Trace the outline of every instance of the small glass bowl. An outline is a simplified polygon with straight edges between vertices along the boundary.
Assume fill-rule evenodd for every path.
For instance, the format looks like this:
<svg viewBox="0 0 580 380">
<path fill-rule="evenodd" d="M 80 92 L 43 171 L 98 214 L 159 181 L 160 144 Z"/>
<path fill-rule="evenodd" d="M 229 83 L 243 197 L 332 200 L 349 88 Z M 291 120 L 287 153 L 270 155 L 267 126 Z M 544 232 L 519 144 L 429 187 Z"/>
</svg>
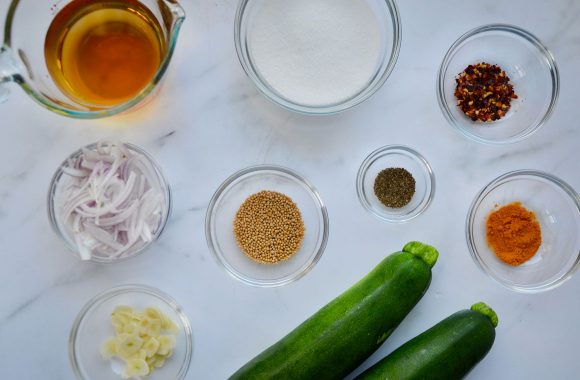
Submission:
<svg viewBox="0 0 580 380">
<path fill-rule="evenodd" d="M 135 145 L 128 143 L 122 143 L 126 148 L 145 157 L 150 165 L 150 169 L 156 174 L 160 187 L 163 191 L 164 203 L 165 203 L 164 212 L 159 225 L 151 241 L 145 244 L 133 247 L 125 254 L 121 257 L 113 258 L 96 256 L 94 254 L 89 261 L 100 263 L 111 263 L 120 262 L 136 256 L 141 253 L 159 238 L 163 232 L 165 228 L 171 212 L 171 194 L 169 185 L 162 172 L 159 166 L 149 154 L 141 148 Z M 59 212 L 61 200 L 61 190 L 64 185 L 62 179 L 67 177 L 62 168 L 68 165 L 69 160 L 74 159 L 82 154 L 82 148 L 73 153 L 66 159 L 60 165 L 53 176 L 49 186 L 48 197 L 48 215 L 52 228 L 70 250 L 74 253 L 77 258 L 80 256 L 74 240 L 70 232 L 62 222 Z M 85 149 L 94 150 L 98 143 L 94 143 L 84 147 Z"/>
<path fill-rule="evenodd" d="M 84 306 L 77 317 L 72 327 L 69 339 L 69 359 L 76 377 L 83 380 L 97 379 L 102 380 L 117 380 L 121 379 L 122 362 L 103 358 L 100 351 L 103 343 L 109 338 L 116 336 L 111 321 L 111 313 L 118 306 L 129 306 L 139 310 L 149 307 L 157 307 L 167 315 L 179 328 L 174 354 L 168 359 L 162 368 L 158 368 L 147 377 L 148 380 L 168 379 L 184 379 L 189 369 L 193 350 L 192 335 L 192 329 L 185 313 L 176 301 L 166 294 L 157 289 L 142 285 L 125 285 L 110 289 L 97 295 Z"/>
<path fill-rule="evenodd" d="M 519 170 L 502 175 L 483 188 L 473 202 L 468 213 L 466 223 L 466 237 L 470 253 L 480 269 L 505 287 L 520 292 L 539 292 L 555 288 L 571 277 L 580 264 L 580 196 L 570 186 L 561 180 L 547 173 L 529 170 Z M 541 227 L 542 243 L 537 253 L 528 261 L 519 266 L 513 266 L 506 264 L 497 257 L 487 244 L 486 231 L 486 221 L 489 214 L 496 208 L 516 201 L 521 202 L 522 206 L 535 213 Z"/>
<path fill-rule="evenodd" d="M 507 144 L 525 139 L 539 129 L 548 120 L 554 109 L 559 95 L 559 74 L 553 55 L 535 36 L 520 28 L 509 25 L 494 24 L 484 26 L 471 30 L 459 38 L 446 53 L 439 71 L 437 92 L 439 105 L 445 117 L 459 133 L 470 139 L 481 143 L 496 144 Z M 493 122 L 475 122 L 466 116 L 457 105 L 457 100 L 454 94 L 457 76 L 469 65 L 484 62 L 500 66 L 508 75 L 518 99 L 512 99 L 510 111 L 501 119 Z"/>
<path fill-rule="evenodd" d="M 206 237 L 209 248 L 226 271 L 235 278 L 249 285 L 260 287 L 271 287 L 280 286 L 293 282 L 305 275 L 320 259 L 327 243 L 329 224 L 327 211 L 316 189 L 305 179 L 291 170 L 280 166 L 261 165 L 247 168 L 234 174 L 221 184 L 210 201 L 206 217 Z M 301 248 L 289 259 L 276 264 L 261 264 L 254 261 L 244 254 L 237 245 L 233 231 L 233 223 L 236 213 L 241 205 L 249 196 L 263 190 L 268 190 L 280 192 L 292 198 L 300 210 L 305 226 L 305 233 Z"/>
<path fill-rule="evenodd" d="M 378 218 L 390 222 L 407 222 L 424 212 L 433 199 L 435 191 L 435 177 L 432 169 L 426 159 L 417 152 L 409 147 L 398 145 L 390 145 L 375 150 L 363 161 L 357 175 L 356 185 L 358 198 L 365 209 Z M 388 168 L 403 168 L 410 172 L 416 181 L 415 193 L 409 204 L 400 208 L 390 208 L 383 205 L 374 193 L 374 183 L 377 176 L 381 171 Z"/>
<path fill-rule="evenodd" d="M 251 34 L 255 16 L 266 0 L 241 0 L 236 13 L 234 35 L 237 54 L 243 70 L 262 94 L 272 102 L 289 110 L 304 114 L 319 115 L 337 113 L 351 108 L 365 101 L 378 91 L 386 81 L 393 70 L 398 57 L 401 43 L 401 23 L 398 8 L 394 0 L 366 0 L 378 18 L 380 31 L 381 45 L 378 62 L 366 86 L 349 97 L 336 103 L 322 104 L 310 104 L 287 98 L 267 82 L 260 72 L 252 55 L 252 45 Z"/>
</svg>

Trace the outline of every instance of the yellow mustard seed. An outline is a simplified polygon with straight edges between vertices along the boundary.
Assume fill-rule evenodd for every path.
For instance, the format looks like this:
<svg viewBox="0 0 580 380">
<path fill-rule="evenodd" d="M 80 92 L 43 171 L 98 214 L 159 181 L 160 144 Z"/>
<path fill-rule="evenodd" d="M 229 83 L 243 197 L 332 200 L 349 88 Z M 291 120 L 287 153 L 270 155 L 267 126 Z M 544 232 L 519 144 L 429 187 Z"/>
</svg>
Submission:
<svg viewBox="0 0 580 380">
<path fill-rule="evenodd" d="M 294 255 L 301 247 L 305 231 L 304 223 L 299 209 L 292 199 L 284 194 L 275 191 L 263 190 L 248 197 L 242 204 L 236 214 L 233 224 L 235 238 L 238 246 L 248 257 L 257 262 L 265 264 L 275 264 L 288 259 Z"/>
</svg>

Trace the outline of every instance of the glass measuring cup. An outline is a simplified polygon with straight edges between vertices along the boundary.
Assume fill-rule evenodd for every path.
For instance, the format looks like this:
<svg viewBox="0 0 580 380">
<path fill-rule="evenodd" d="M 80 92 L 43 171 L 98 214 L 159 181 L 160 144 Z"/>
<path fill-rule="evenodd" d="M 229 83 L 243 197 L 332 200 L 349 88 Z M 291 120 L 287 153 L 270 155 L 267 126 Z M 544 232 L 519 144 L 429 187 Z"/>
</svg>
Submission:
<svg viewBox="0 0 580 380">
<path fill-rule="evenodd" d="M 4 28 L 4 40 L 0 52 L 0 102 L 7 99 L 9 93 L 6 83 L 13 82 L 19 84 L 29 96 L 41 105 L 56 113 L 75 118 L 88 119 L 106 117 L 128 110 L 142 101 L 158 86 L 168 67 L 185 13 L 176 0 L 139 0 L 143 5 L 148 8 L 155 17 L 161 27 L 166 47 L 165 53 L 153 78 L 142 90 L 129 100 L 117 105 L 99 107 L 83 105 L 72 100 L 58 87 L 51 77 L 45 60 L 44 47 L 46 33 L 53 19 L 60 10 L 74 0 L 12 0 L 9 7 Z"/>
</svg>

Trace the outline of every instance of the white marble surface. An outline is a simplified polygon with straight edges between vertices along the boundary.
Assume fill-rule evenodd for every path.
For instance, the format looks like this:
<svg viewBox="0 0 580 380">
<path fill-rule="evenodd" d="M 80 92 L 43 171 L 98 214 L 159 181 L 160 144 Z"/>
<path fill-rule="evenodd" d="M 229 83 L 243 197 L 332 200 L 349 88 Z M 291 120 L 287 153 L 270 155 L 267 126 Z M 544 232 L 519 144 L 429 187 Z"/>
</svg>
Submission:
<svg viewBox="0 0 580 380">
<path fill-rule="evenodd" d="M 368 272 L 385 255 L 400 248 L 408 239 L 433 243 L 442 252 L 428 293 L 367 365 L 448 315 L 481 299 L 491 304 L 501 316 L 495 346 L 482 363 L 468 376 L 472 379 L 579 379 L 578 347 L 580 340 L 580 275 L 551 292 L 534 295 L 516 294 L 501 287 L 478 270 L 468 254 L 464 234 L 466 211 L 475 193 L 496 175 L 519 168 L 536 168 L 556 174 L 579 190 L 580 110 L 578 92 L 580 85 L 580 2 L 573 0 L 400 1 L 403 29 L 402 53 L 390 80 L 371 100 L 353 110 L 331 117 L 305 117 L 287 112 L 267 102 L 248 81 L 238 63 L 233 43 L 234 0 L 182 1 L 188 15 L 163 92 L 143 110 L 124 116 L 95 121 L 79 121 L 58 116 L 37 106 L 14 84 L 9 102 L 0 105 L 0 250 L 0 379 L 72 379 L 66 348 L 69 330 L 78 311 L 90 297 L 110 287 L 127 283 L 143 283 L 158 287 L 172 295 L 184 306 L 193 326 L 195 348 L 188 379 L 223 379 Z M 138 258 L 111 267 L 82 263 L 70 254 L 48 226 L 45 199 L 50 177 L 63 158 L 80 146 L 104 138 L 117 138 L 141 145 L 159 160 L 173 188 L 174 212 L 166 232 L 156 246 Z M 252 288 L 232 279 L 219 267 L 207 248 L 203 229 L 206 206 L 216 187 L 231 173 L 245 166 L 263 163 L 282 164 L 298 171 L 314 182 L 328 208 L 331 228 L 327 250 L 318 265 L 299 282 L 277 289 Z M 561 95 L 555 114 L 539 132 L 521 143 L 504 147 L 482 146 L 464 139 L 452 130 L 439 111 L 435 94 L 436 72 L 446 49 L 459 35 L 473 27 L 492 22 L 513 23 L 534 32 L 553 51 L 561 72 Z M 397 142 L 414 147 L 430 160 L 437 176 L 437 192 L 433 203 L 423 216 L 405 225 L 385 224 L 364 211 L 356 197 L 354 183 L 359 164 L 372 149 Z M 0 17 L 5 14 L 9 0 L 0 0 Z"/>
</svg>

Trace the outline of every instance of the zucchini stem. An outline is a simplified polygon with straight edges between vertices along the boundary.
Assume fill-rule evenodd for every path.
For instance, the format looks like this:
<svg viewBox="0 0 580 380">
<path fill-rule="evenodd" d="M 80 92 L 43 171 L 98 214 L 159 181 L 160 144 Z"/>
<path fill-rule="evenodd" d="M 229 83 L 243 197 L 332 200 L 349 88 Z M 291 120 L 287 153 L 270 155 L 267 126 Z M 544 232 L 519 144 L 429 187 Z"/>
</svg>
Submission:
<svg viewBox="0 0 580 380">
<path fill-rule="evenodd" d="M 413 254 L 421 259 L 432 268 L 438 260 L 439 252 L 433 246 L 423 243 L 417 241 L 413 241 L 408 243 L 404 246 L 402 251 Z"/>
<path fill-rule="evenodd" d="M 488 317 L 494 328 L 497 327 L 498 323 L 498 317 L 496 313 L 493 309 L 483 302 L 479 302 L 471 306 L 471 310 L 478 312 Z"/>
</svg>

